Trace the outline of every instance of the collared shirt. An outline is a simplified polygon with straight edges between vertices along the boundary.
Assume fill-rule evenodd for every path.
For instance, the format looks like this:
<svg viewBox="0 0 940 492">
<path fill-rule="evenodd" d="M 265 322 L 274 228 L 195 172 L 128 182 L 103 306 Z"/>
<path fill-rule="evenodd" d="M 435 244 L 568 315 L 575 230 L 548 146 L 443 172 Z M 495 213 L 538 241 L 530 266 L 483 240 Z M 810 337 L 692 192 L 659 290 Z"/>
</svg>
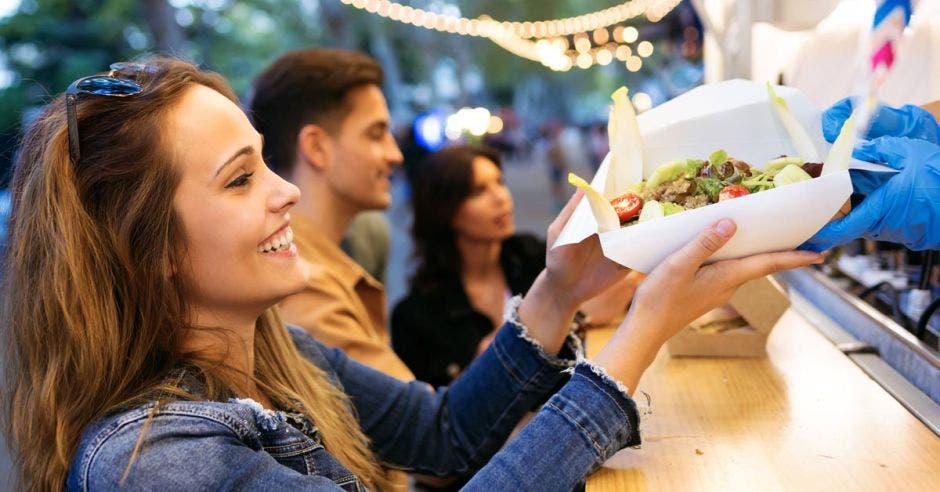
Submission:
<svg viewBox="0 0 940 492">
<path fill-rule="evenodd" d="M 302 217 L 294 216 L 291 224 L 294 234 L 294 242 L 306 270 L 306 289 L 286 299 L 279 305 L 285 322 L 300 326 L 324 344 L 344 350 L 353 359 L 403 381 L 414 380 L 413 374 L 392 350 L 386 320 L 384 287 L 329 239 L 315 228 L 314 224 Z"/>
</svg>

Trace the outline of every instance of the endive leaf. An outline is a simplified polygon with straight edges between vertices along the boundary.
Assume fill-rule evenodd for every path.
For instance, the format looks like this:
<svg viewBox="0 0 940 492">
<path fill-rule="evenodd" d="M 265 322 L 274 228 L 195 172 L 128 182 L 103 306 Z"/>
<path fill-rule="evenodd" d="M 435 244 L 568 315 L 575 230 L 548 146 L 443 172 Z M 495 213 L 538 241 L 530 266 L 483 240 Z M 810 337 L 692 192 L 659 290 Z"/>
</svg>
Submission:
<svg viewBox="0 0 940 492">
<path fill-rule="evenodd" d="M 643 158 L 642 151 L 643 147 L 635 111 L 628 97 L 628 91 L 626 87 L 621 87 L 612 94 L 613 104 L 610 109 L 610 115 L 608 125 L 608 135 L 611 157 L 603 195 L 609 199 L 616 197 L 623 193 L 628 187 L 641 181 L 643 176 Z"/>
<path fill-rule="evenodd" d="M 609 201 L 597 190 L 584 180 L 573 173 L 569 173 L 568 177 L 569 183 L 583 190 L 588 201 L 592 212 L 598 224 L 598 232 L 605 232 L 620 228 L 620 223 L 616 211 Z"/>
<path fill-rule="evenodd" d="M 825 161 L 822 169 L 821 174 L 826 174 L 838 171 L 847 170 L 851 157 L 854 145 L 856 123 L 860 109 L 856 109 L 843 125 L 837 138 L 833 144 Z"/>
<path fill-rule="evenodd" d="M 779 96 L 775 91 L 772 85 L 768 81 L 767 89 L 772 105 L 785 128 L 791 138 L 798 155 L 806 162 L 820 162 L 820 158 L 817 149 L 809 135 L 801 124 L 792 114 L 789 110 L 786 100 Z"/>
</svg>

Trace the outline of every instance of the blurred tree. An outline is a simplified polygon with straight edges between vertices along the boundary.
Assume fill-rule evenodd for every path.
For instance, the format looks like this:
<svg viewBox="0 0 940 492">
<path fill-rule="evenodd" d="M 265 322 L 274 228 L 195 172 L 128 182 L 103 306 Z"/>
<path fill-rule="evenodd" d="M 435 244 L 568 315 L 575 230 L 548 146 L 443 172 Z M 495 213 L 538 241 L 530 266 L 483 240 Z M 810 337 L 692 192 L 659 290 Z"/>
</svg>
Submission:
<svg viewBox="0 0 940 492">
<path fill-rule="evenodd" d="M 182 30 L 174 18 L 175 10 L 164 0 L 144 0 L 143 3 L 144 16 L 146 20 L 154 39 L 154 47 L 157 51 L 170 53 L 177 52 L 182 52 L 184 38 Z"/>
<path fill-rule="evenodd" d="M 513 106 L 528 122 L 538 122 L 553 118 L 603 119 L 607 95 L 620 84 L 637 85 L 664 64 L 649 60 L 640 73 L 628 73 L 621 63 L 555 74 L 538 63 L 511 55 L 488 40 L 447 34 L 393 22 L 330 0 L 23 0 L 14 14 L 0 19 L 0 169 L 5 177 L 22 124 L 55 94 L 61 93 L 74 78 L 105 70 L 112 61 L 144 57 L 157 51 L 187 58 L 225 75 L 238 93 L 244 95 L 254 75 L 282 51 L 302 46 L 321 45 L 358 49 L 371 53 L 385 66 L 388 80 L 387 91 L 395 117 L 401 119 L 432 106 L 465 105 Z M 406 4 L 442 13 L 456 13 L 470 18 L 485 14 L 505 20 L 537 20 L 572 16 L 609 7 L 611 0 L 569 0 L 549 3 L 542 0 L 399 0 Z M 665 35 L 661 27 L 639 18 L 629 22 L 640 27 L 641 37 Z"/>
</svg>

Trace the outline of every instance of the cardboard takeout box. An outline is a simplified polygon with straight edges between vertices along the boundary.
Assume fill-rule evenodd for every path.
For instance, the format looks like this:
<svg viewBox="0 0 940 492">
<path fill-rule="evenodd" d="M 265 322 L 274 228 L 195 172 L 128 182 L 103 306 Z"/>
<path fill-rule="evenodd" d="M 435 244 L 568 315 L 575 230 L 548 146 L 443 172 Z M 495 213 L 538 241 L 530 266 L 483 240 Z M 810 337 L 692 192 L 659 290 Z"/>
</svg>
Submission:
<svg viewBox="0 0 940 492">
<path fill-rule="evenodd" d="M 577 243 L 597 232 L 606 257 L 632 269 L 648 273 L 666 257 L 680 248 L 713 222 L 726 217 L 737 222 L 738 231 L 731 241 L 712 257 L 713 261 L 747 256 L 759 253 L 792 249 L 808 239 L 832 218 L 852 194 L 852 186 L 847 169 L 827 167 L 823 175 L 817 178 L 729 200 L 622 228 L 603 231 L 587 199 L 581 201 L 554 246 Z M 608 190 L 607 181 L 612 176 L 635 181 L 649 177 L 654 169 L 675 160 L 704 159 L 713 151 L 724 148 L 730 157 L 743 160 L 758 168 L 780 155 L 799 155 L 786 129 L 775 112 L 764 84 L 739 79 L 701 86 L 636 117 L 642 142 L 642 158 L 618 159 L 608 155 L 591 182 L 593 189 L 603 190 L 604 198 L 610 200 L 627 190 Z M 777 87 L 776 92 L 786 100 L 792 114 L 807 131 L 820 156 L 825 156 L 830 148 L 821 135 L 820 113 L 804 94 L 793 88 Z M 616 135 L 611 135 L 611 149 L 617 148 Z M 617 167 L 642 167 L 642 169 L 621 169 Z"/>
<path fill-rule="evenodd" d="M 730 301 L 728 305 L 704 316 L 672 337 L 667 343 L 667 350 L 671 356 L 744 357 L 766 357 L 766 343 L 771 332 L 790 304 L 786 291 L 771 277 L 765 277 L 747 283 L 740 287 Z M 721 319 L 732 320 L 743 319 L 742 326 L 718 332 L 707 331 L 703 326 L 709 321 L 714 321 L 717 317 Z"/>
</svg>

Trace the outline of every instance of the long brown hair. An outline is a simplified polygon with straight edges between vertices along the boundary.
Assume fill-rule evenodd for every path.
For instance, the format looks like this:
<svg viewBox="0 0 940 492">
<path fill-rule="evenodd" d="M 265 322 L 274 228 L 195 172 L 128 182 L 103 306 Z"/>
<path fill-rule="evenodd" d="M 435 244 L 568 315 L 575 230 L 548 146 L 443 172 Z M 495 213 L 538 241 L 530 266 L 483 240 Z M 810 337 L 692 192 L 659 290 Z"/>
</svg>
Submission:
<svg viewBox="0 0 940 492">
<path fill-rule="evenodd" d="M 188 331 L 186 289 L 180 276 L 167 273 L 179 270 L 185 255 L 180 222 L 171 204 L 180 177 L 164 129 L 166 116 L 187 88 L 200 83 L 238 102 L 224 78 L 179 60 L 159 58 L 147 62 L 154 71 L 143 71 L 136 78 L 145 91 L 130 98 L 86 97 L 77 104 L 81 157 L 77 164 L 69 159 L 66 103 L 62 95 L 51 102 L 26 134 L 19 150 L 12 186 L 13 204 L 3 286 L 2 327 L 6 350 L 3 395 L 5 429 L 22 487 L 31 490 L 60 489 L 85 427 L 110 412 L 137 406 L 167 393 L 179 399 L 223 399 L 232 393 L 233 384 L 220 369 L 220 358 L 181 352 L 181 341 Z M 325 447 L 368 486 L 383 486 L 383 475 L 354 416 L 347 396 L 330 383 L 325 373 L 300 355 L 273 308 L 258 319 L 255 340 L 255 383 L 277 404 L 304 412 L 318 425 Z M 169 374 L 182 365 L 197 366 L 206 382 L 206 394 L 197 396 L 173 386 Z"/>
</svg>

